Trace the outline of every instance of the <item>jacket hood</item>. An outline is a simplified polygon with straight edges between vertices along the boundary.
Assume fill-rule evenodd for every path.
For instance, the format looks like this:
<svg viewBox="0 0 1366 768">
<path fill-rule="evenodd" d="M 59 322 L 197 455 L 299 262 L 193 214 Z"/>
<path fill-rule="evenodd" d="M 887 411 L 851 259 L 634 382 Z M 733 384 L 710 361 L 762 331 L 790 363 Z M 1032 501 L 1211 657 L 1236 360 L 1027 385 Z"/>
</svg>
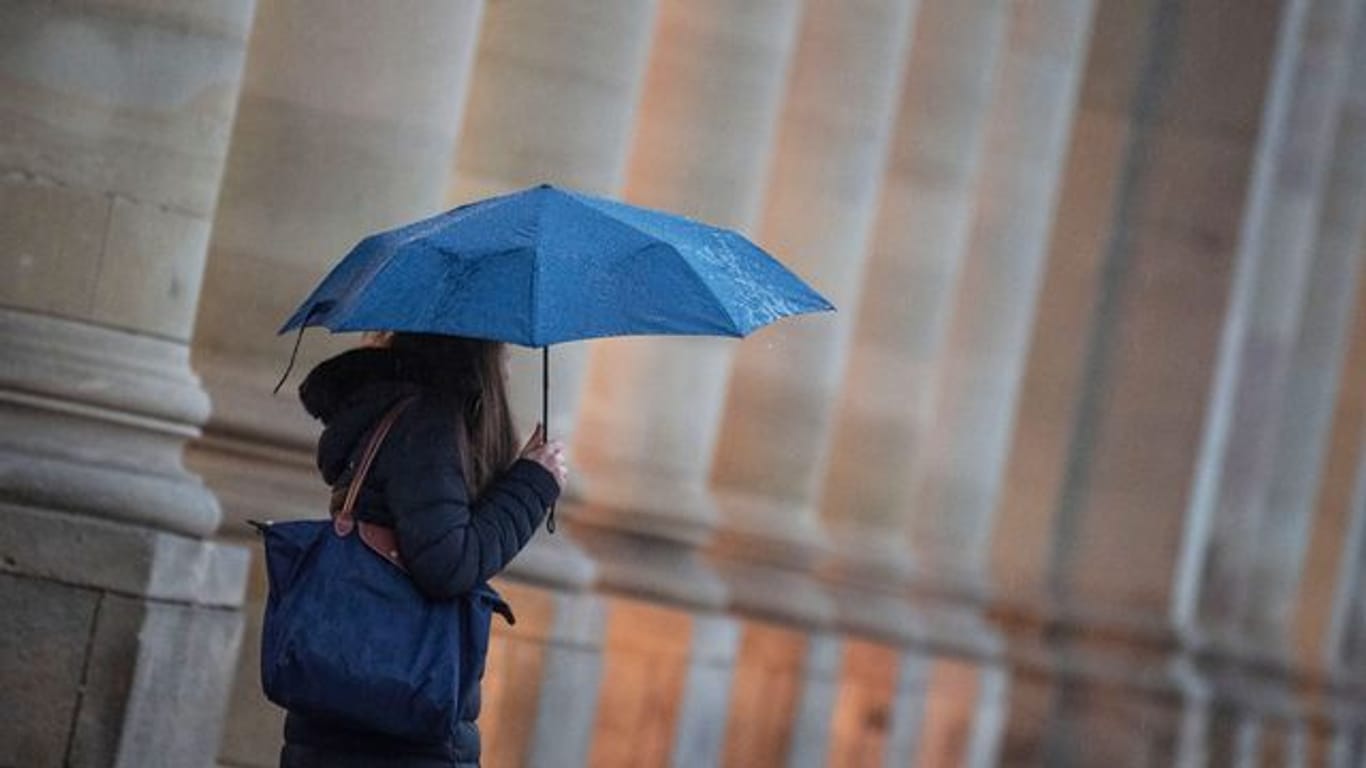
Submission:
<svg viewBox="0 0 1366 768">
<path fill-rule="evenodd" d="M 350 350 L 322 362 L 311 371 L 299 386 L 299 399 L 308 413 L 323 422 L 324 429 L 318 443 L 317 464 L 328 485 L 336 484 L 372 427 L 395 402 L 404 397 L 420 394 L 458 402 L 470 394 L 443 382 L 433 381 L 432 375 L 421 366 L 402 359 L 388 348 L 367 347 Z"/>
</svg>

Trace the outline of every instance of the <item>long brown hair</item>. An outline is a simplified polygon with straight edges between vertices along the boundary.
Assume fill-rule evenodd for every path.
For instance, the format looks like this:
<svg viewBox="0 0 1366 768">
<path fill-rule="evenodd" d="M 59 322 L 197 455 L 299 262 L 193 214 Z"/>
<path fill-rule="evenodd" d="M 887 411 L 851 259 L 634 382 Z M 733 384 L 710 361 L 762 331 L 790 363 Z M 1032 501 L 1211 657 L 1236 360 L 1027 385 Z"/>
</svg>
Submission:
<svg viewBox="0 0 1366 768">
<path fill-rule="evenodd" d="M 403 365 L 417 368 L 421 379 L 451 398 L 459 413 L 457 428 L 464 431 L 457 435 L 463 472 L 472 498 L 478 498 L 493 480 L 517 459 L 517 443 L 506 389 L 505 348 L 502 343 L 464 337 L 429 334 L 392 333 L 380 336 L 372 340 L 392 349 Z"/>
</svg>

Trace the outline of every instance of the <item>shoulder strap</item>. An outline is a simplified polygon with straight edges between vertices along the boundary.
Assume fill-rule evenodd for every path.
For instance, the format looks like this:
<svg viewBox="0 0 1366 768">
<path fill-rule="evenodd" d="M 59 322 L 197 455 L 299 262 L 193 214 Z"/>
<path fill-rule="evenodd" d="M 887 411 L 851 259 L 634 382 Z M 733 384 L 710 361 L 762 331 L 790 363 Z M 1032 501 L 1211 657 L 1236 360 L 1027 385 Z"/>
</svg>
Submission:
<svg viewBox="0 0 1366 768">
<path fill-rule="evenodd" d="M 335 532 L 340 536 L 349 535 L 355 525 L 354 508 L 365 480 L 382 444 L 398 417 L 411 403 L 416 398 L 406 397 L 394 405 L 380 421 L 373 432 L 362 456 L 360 464 L 350 482 L 344 504 L 333 520 Z"/>
</svg>

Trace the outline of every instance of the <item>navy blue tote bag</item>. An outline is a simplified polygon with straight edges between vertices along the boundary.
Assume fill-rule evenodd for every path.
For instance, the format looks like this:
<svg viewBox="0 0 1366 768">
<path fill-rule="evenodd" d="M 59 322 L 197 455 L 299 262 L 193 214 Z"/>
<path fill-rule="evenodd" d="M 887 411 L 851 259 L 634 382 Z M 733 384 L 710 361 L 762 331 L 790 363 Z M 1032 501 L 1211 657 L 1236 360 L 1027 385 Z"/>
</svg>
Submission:
<svg viewBox="0 0 1366 768">
<path fill-rule="evenodd" d="M 461 713 L 461 694 L 476 696 L 487 646 L 491 612 L 507 608 L 488 585 L 480 585 L 473 593 L 453 601 L 432 601 L 423 596 L 401 566 L 392 530 L 354 520 L 354 507 L 361 487 L 387 433 L 408 401 L 395 405 L 374 430 L 352 480 L 343 507 L 332 520 L 308 520 L 256 525 L 263 535 L 269 588 L 261 642 L 261 680 L 267 699 L 293 712 L 416 741 L 435 742 L 448 740 L 462 714 L 471 719 L 475 713 Z"/>
</svg>

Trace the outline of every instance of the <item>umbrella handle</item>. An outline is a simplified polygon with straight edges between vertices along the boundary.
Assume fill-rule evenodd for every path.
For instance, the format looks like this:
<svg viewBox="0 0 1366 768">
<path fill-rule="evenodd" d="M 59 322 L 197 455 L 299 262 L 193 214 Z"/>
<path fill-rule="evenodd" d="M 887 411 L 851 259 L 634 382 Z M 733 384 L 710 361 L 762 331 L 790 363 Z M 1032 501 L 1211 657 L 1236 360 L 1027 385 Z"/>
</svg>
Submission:
<svg viewBox="0 0 1366 768">
<path fill-rule="evenodd" d="M 545 438 L 548 442 L 549 438 L 548 428 L 549 424 L 549 381 L 550 361 L 549 344 L 542 347 L 543 356 L 542 387 L 542 427 Z M 552 503 L 548 511 L 546 522 L 547 531 L 552 534 L 556 531 L 555 512 L 555 504 Z"/>
</svg>

